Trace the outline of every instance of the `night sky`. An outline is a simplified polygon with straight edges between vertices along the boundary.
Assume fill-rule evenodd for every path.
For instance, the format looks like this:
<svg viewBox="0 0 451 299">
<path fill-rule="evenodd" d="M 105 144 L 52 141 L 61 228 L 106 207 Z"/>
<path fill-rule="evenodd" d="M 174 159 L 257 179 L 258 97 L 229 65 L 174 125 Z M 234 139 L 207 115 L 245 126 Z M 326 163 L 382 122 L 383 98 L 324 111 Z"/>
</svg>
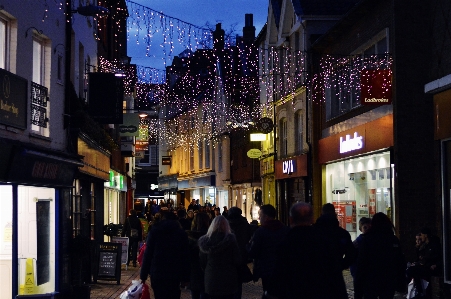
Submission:
<svg viewBox="0 0 451 299">
<path fill-rule="evenodd" d="M 135 3 L 161 13 L 168 17 L 176 19 L 201 27 L 205 27 L 214 28 L 217 23 L 222 23 L 222 28 L 228 33 L 234 28 L 233 35 L 242 35 L 242 30 L 245 20 L 245 14 L 249 13 L 253 14 L 254 25 L 256 29 L 256 36 L 260 32 L 267 19 L 268 4 L 270 0 L 229 0 L 225 1 L 221 0 L 136 0 L 130 1 L 126 1 L 129 8 L 129 13 L 132 14 L 131 7 L 131 3 Z M 144 66 L 160 69 L 164 69 L 164 63 L 162 57 L 166 56 L 167 65 L 170 65 L 172 58 L 165 55 L 160 45 L 163 39 L 161 34 L 156 33 L 152 37 L 152 46 L 148 52 L 150 57 L 146 57 L 146 51 L 147 43 L 142 36 L 135 37 L 130 34 L 128 42 L 128 56 L 132 57 L 131 63 Z M 174 55 L 176 55 L 184 50 L 184 46 L 179 46 L 176 41 L 174 44 Z M 145 9 L 141 9 L 138 14 L 143 15 Z M 133 28 L 127 28 L 131 32 L 133 32 Z M 135 8 L 140 6 L 134 5 Z"/>
</svg>

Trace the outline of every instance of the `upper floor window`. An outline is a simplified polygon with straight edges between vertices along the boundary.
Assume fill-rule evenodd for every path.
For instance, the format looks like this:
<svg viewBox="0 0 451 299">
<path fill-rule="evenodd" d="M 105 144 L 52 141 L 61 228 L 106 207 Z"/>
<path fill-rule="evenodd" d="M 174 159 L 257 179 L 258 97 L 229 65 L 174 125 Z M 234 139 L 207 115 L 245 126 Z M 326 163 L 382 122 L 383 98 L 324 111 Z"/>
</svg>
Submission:
<svg viewBox="0 0 451 299">
<path fill-rule="evenodd" d="M 210 145 L 208 140 L 205 140 L 205 168 L 209 169 L 210 167 Z"/>
<path fill-rule="evenodd" d="M 223 141 L 219 142 L 218 151 L 218 171 L 221 172 L 223 171 L 223 147 L 222 142 Z"/>
<path fill-rule="evenodd" d="M 190 146 L 189 149 L 189 155 L 190 167 L 190 171 L 194 171 L 195 170 L 194 165 L 194 146 Z"/>
<path fill-rule="evenodd" d="M 198 151 L 199 165 L 199 169 L 202 169 L 203 167 L 203 142 L 204 141 L 200 140 L 198 142 Z"/>
<path fill-rule="evenodd" d="M 296 150 L 298 153 L 302 153 L 303 152 L 304 140 L 304 133 L 303 135 L 304 129 L 303 118 L 302 111 L 298 111 L 295 115 L 295 126 L 296 126 L 295 130 L 296 134 L 295 138 L 296 142 Z"/>
<path fill-rule="evenodd" d="M 362 71 L 381 70 L 386 70 L 391 68 L 391 60 L 388 54 L 389 50 L 387 35 L 387 30 L 383 30 L 368 42 L 360 47 L 349 56 L 329 56 L 326 65 L 327 72 L 325 86 L 326 120 L 330 120 L 346 113 L 360 106 L 361 86 Z"/>
<path fill-rule="evenodd" d="M 6 65 L 7 59 L 6 54 L 7 56 L 7 45 L 8 47 L 7 38 L 8 40 L 7 22 L 4 20 L 0 18 L 0 68 L 5 69 L 6 69 Z"/>
<path fill-rule="evenodd" d="M 287 124 L 287 120 L 286 118 L 282 118 L 280 121 L 280 133 L 279 131 L 280 139 L 280 153 L 282 157 L 286 157 L 288 153 L 288 139 Z"/>
<path fill-rule="evenodd" d="M 48 124 L 49 116 L 48 88 L 46 86 L 47 81 L 50 77 L 49 71 L 50 69 L 50 60 L 47 56 L 49 52 L 49 48 L 47 40 L 34 34 L 33 39 L 33 47 L 32 52 L 33 56 L 32 69 L 32 81 L 31 104 L 31 127 L 32 131 L 47 137 L 49 136 L 49 128 Z"/>
</svg>

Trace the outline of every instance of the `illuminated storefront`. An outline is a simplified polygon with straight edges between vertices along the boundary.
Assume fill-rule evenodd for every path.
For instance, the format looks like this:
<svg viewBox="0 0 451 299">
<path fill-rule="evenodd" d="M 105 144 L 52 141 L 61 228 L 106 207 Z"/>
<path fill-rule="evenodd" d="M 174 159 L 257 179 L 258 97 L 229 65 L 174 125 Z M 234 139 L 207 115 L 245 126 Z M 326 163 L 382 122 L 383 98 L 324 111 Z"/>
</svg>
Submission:
<svg viewBox="0 0 451 299">
<path fill-rule="evenodd" d="M 321 139 L 319 143 L 319 160 L 323 166 L 323 201 L 334 204 L 340 225 L 348 231 L 354 240 L 359 234 L 358 225 L 360 218 L 365 217 L 371 218 L 376 212 L 382 212 L 386 214 L 393 220 L 394 215 L 394 168 L 392 154 L 390 149 L 393 145 L 392 120 L 392 114 L 378 119 L 337 134 Z"/>
<path fill-rule="evenodd" d="M 53 298 L 58 291 L 57 286 L 63 284 L 69 283 L 70 275 L 65 267 L 67 261 L 68 243 L 59 237 L 59 230 L 71 228 L 71 224 L 62 216 L 68 214 L 71 191 L 74 175 L 81 162 L 68 155 L 60 155 L 58 152 L 19 144 L 5 143 L 0 138 L 0 154 L 4 159 L 0 166 L 0 197 L 1 201 L 0 218 L 0 287 L 2 291 L 2 298 L 13 298 L 29 295 L 39 295 L 39 298 Z"/>
</svg>

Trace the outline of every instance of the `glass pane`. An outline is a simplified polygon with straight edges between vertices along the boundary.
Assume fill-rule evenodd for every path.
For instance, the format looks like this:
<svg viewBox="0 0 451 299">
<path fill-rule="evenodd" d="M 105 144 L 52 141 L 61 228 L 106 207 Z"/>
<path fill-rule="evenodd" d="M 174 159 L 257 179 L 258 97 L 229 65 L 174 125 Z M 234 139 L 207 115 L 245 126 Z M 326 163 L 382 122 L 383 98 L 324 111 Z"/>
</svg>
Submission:
<svg viewBox="0 0 451 299">
<path fill-rule="evenodd" d="M 18 217 L 20 220 L 18 224 L 18 247 L 19 269 L 18 273 L 19 289 L 19 294 L 24 295 L 40 294 L 51 293 L 55 291 L 55 190 L 50 188 L 45 188 L 22 186 L 18 186 Z"/>
<path fill-rule="evenodd" d="M 12 246 L 13 228 L 12 223 L 13 221 L 12 217 L 13 213 L 12 207 L 13 203 L 12 194 L 12 186 L 4 185 L 0 185 L 0 196 L 2 204 L 2 208 L 0 210 L 0 287 L 2 291 L 2 295 L 5 298 L 12 298 Z"/>
<path fill-rule="evenodd" d="M 2 20 L 0 20 L 0 68 L 5 69 L 6 69 L 6 56 L 7 38 L 7 30 L 6 22 Z"/>
</svg>

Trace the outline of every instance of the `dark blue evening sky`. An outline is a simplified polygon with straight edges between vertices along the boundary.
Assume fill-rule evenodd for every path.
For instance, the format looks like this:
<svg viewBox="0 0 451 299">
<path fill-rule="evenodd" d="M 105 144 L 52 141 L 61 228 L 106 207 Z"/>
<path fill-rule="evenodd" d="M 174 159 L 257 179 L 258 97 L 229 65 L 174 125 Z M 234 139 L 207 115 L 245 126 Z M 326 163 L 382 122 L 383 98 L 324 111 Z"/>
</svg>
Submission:
<svg viewBox="0 0 451 299">
<path fill-rule="evenodd" d="M 242 35 L 242 31 L 245 21 L 245 14 L 249 13 L 253 14 L 254 25 L 256 29 L 256 36 L 259 33 L 266 21 L 269 0 L 229 0 L 225 1 L 221 0 L 135 0 L 131 1 L 127 1 L 129 8 L 129 13 L 132 14 L 131 7 L 131 2 L 138 4 L 135 8 L 141 5 L 163 14 L 169 17 L 179 19 L 183 21 L 203 28 L 208 23 L 213 29 L 216 23 L 221 23 L 223 29 L 228 33 L 234 25 L 235 30 L 233 35 Z M 152 45 L 149 52 L 149 57 L 146 57 L 146 50 L 147 44 L 142 36 L 129 36 L 128 45 L 128 56 L 132 57 L 131 63 L 139 65 L 153 67 L 159 69 L 164 69 L 164 63 L 162 58 L 165 56 L 160 45 L 162 40 L 161 35 L 155 34 L 152 38 Z M 185 49 L 181 46 L 179 46 L 175 43 L 174 56 Z M 167 64 L 171 63 L 172 59 L 170 56 L 167 60 Z M 126 28 L 132 32 L 134 28 Z M 143 14 L 144 9 L 138 13 Z"/>
</svg>

